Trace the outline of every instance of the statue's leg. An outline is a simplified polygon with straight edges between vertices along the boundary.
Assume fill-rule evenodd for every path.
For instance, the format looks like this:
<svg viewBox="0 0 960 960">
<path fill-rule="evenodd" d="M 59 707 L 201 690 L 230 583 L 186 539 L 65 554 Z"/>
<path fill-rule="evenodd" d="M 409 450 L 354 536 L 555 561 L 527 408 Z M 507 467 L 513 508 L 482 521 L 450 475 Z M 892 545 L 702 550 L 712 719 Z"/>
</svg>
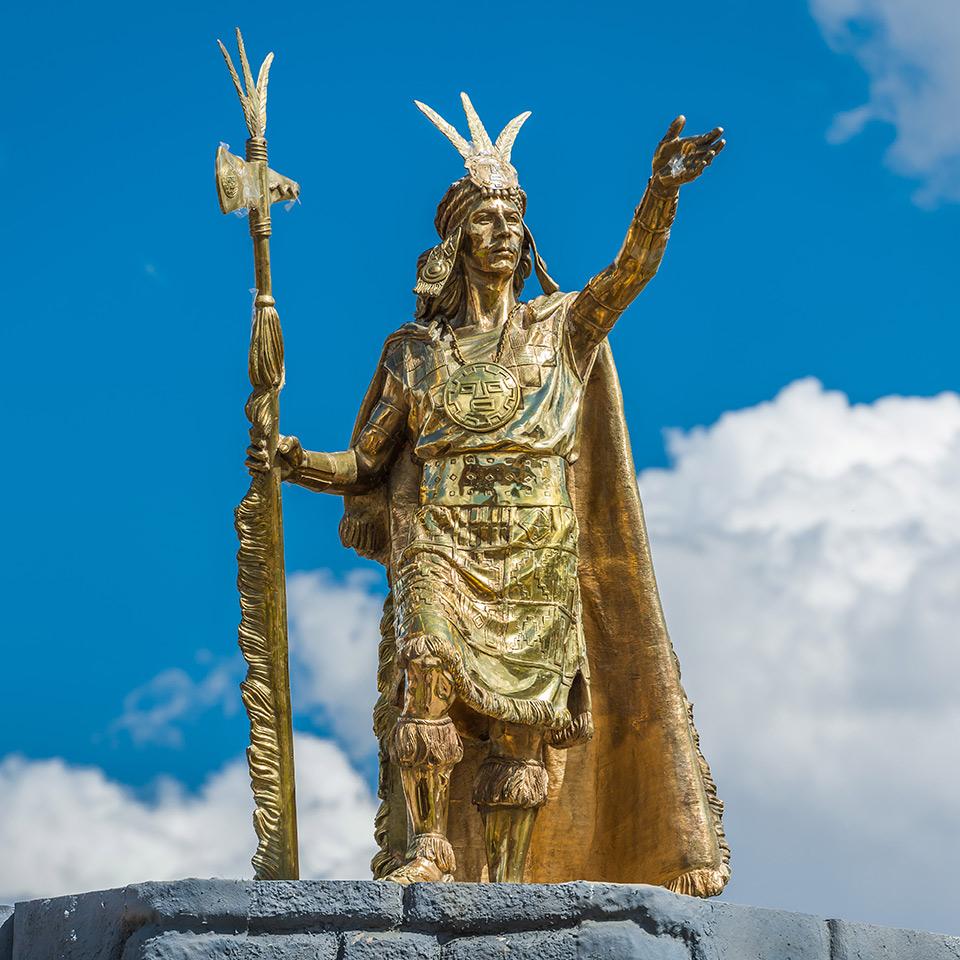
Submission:
<svg viewBox="0 0 960 960">
<path fill-rule="evenodd" d="M 406 670 L 406 693 L 403 711 L 392 732 L 390 745 L 391 757 L 399 766 L 408 815 L 408 846 L 405 864 L 386 877 L 402 884 L 426 880 L 451 880 L 456 867 L 453 850 L 446 836 L 450 777 L 453 767 L 463 756 L 462 743 L 448 712 L 455 695 L 453 681 L 438 658 L 426 656 L 409 661 Z"/>
<path fill-rule="evenodd" d="M 480 766 L 474 786 L 473 799 L 478 806 L 483 819 L 486 855 L 490 882 L 522 882 L 525 861 L 537 813 L 547 798 L 547 775 L 541 756 L 543 729 L 528 725 L 494 721 L 491 725 L 492 751 Z"/>
</svg>

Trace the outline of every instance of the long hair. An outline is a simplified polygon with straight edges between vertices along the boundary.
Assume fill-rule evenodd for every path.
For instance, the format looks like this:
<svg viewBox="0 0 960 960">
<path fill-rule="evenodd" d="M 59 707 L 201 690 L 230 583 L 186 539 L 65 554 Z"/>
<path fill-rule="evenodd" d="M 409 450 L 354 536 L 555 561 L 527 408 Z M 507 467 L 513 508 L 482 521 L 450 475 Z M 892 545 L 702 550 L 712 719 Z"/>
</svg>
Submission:
<svg viewBox="0 0 960 960">
<path fill-rule="evenodd" d="M 425 324 L 440 318 L 452 320 L 459 314 L 463 300 L 466 282 L 462 251 L 458 251 L 451 273 L 438 296 L 418 295 L 414 317 Z M 450 185 L 438 207 L 434 223 L 441 240 L 451 235 L 462 223 L 475 203 L 493 194 L 476 185 L 468 176 Z M 528 230 L 524 227 L 524 238 L 518 263 L 513 280 L 514 293 L 518 300 L 526 280 L 532 272 L 533 260 Z M 526 194 L 518 188 L 508 192 L 496 194 L 514 203 L 523 217 L 526 207 Z M 418 257 L 417 268 L 418 274 L 432 250 L 426 250 Z"/>
<path fill-rule="evenodd" d="M 451 320 L 459 315 L 465 289 L 465 274 L 462 252 L 458 252 L 451 274 L 439 296 L 418 295 L 414 317 L 424 323 L 429 323 L 440 318 Z M 519 261 L 513 277 L 513 288 L 515 296 L 519 300 L 526 279 L 530 276 L 533 260 L 529 242 L 525 236 Z M 427 250 L 419 256 L 417 266 L 418 272 L 423 265 L 431 251 Z"/>
</svg>

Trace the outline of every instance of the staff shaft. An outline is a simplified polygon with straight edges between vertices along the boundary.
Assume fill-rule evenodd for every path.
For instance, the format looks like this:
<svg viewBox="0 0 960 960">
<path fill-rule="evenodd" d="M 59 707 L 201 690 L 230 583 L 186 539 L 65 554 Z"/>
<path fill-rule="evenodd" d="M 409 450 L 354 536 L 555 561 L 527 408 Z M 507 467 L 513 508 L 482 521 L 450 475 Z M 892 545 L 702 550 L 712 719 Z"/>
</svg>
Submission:
<svg viewBox="0 0 960 960">
<path fill-rule="evenodd" d="M 247 751 L 256 804 L 254 819 L 259 845 L 253 859 L 257 879 L 295 879 L 299 878 L 292 720 L 290 694 L 280 468 L 275 462 L 279 435 L 279 396 L 283 375 L 282 334 L 272 295 L 269 241 L 271 230 L 266 139 L 252 136 L 246 145 L 246 160 L 255 168 L 261 202 L 248 213 L 253 246 L 257 295 L 250 343 L 249 372 L 253 389 L 246 406 L 252 444 L 264 446 L 270 458 L 270 470 L 253 476 L 249 491 L 237 509 L 238 555 L 238 586 L 241 596 L 240 645 L 250 669 L 240 688 L 251 723 L 251 744 Z"/>
</svg>

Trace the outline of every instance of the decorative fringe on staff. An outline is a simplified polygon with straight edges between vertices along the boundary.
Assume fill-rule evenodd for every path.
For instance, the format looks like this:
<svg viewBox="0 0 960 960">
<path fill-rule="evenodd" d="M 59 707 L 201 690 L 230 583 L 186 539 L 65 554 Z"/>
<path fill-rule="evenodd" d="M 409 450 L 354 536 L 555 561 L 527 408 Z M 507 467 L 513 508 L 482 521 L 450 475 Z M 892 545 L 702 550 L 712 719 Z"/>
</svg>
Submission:
<svg viewBox="0 0 960 960">
<path fill-rule="evenodd" d="M 282 333 L 278 314 L 274 306 L 273 297 L 258 295 L 252 327 L 248 367 L 250 382 L 256 388 L 280 391 L 284 383 L 284 357 Z M 256 389 L 248 401 L 247 417 L 253 425 L 257 423 L 250 414 L 250 404 L 258 394 Z"/>
<path fill-rule="evenodd" d="M 294 783 L 286 639 L 286 613 L 279 483 L 273 472 L 254 476 L 248 491 L 235 512 L 235 525 L 239 540 L 238 561 L 238 585 L 242 615 L 238 642 L 249 669 L 240 693 L 250 719 L 250 744 L 247 753 L 255 801 L 254 824 L 259 843 L 252 860 L 258 879 L 289 879 L 291 854 L 296 864 L 296 827 L 292 806 Z M 278 314 L 271 304 L 256 307 L 249 356 L 249 375 L 254 389 L 246 403 L 252 445 L 276 443 L 279 388 L 283 381 L 283 346 Z M 292 820 L 292 839 L 286 819 Z"/>
</svg>

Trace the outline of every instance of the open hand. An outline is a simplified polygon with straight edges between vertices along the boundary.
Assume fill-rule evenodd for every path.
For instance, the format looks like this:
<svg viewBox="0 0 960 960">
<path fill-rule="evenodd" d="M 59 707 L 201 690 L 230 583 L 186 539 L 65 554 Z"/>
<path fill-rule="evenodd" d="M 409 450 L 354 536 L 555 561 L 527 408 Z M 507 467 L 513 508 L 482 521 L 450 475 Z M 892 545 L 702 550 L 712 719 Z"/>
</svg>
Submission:
<svg viewBox="0 0 960 960">
<path fill-rule="evenodd" d="M 718 127 L 703 135 L 680 138 L 686 119 L 681 115 L 675 119 L 656 149 L 652 164 L 654 181 L 674 190 L 681 184 L 690 182 L 697 178 L 725 146 L 725 140 L 721 139 L 723 128 Z"/>
</svg>

